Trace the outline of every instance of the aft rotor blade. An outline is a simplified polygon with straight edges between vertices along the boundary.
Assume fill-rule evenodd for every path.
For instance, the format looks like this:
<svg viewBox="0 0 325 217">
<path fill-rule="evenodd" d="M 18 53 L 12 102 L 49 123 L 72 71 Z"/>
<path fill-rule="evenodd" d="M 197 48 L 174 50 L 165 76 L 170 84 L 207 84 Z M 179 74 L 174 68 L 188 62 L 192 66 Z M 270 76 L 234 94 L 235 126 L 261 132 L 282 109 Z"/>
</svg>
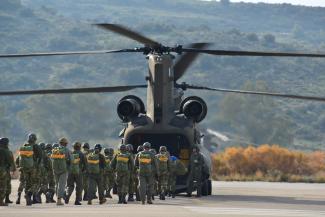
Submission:
<svg viewBox="0 0 325 217">
<path fill-rule="evenodd" d="M 120 25 L 112 24 L 108 24 L 102 23 L 104 24 L 94 24 L 94 25 L 107 30 L 114 32 L 127 37 L 134 40 L 139 42 L 145 45 L 149 45 L 154 47 L 160 45 L 159 43 L 134 31 Z"/>
<path fill-rule="evenodd" d="M 203 53 L 214 55 L 227 56 L 256 56 L 285 57 L 305 57 L 324 58 L 325 54 L 309 53 L 297 53 L 277 52 L 273 52 L 245 51 L 240 51 L 220 50 L 210 50 L 202 49 L 186 48 L 182 48 L 182 52 L 186 52 Z"/>
<path fill-rule="evenodd" d="M 145 88 L 148 86 L 146 85 L 128 85 L 126 86 L 121 86 L 101 87 L 96 87 L 76 88 L 56 89 L 49 89 L 31 90 L 27 90 L 7 91 L 0 91 L 0 96 L 21 95 L 33 95 L 54 94 L 64 94 L 85 93 L 97 93 L 118 92 L 122 92 L 127 91 L 138 88 Z"/>
<path fill-rule="evenodd" d="M 205 90 L 222 92 L 233 93 L 243 94 L 256 95 L 269 96 L 278 97 L 295 99 L 308 100 L 325 102 L 325 97 L 312 96 L 308 96 L 291 94 L 276 93 L 270 92 L 263 92 L 253 91 L 239 90 L 227 89 L 217 88 L 213 88 L 201 86 L 188 85 L 186 84 L 185 88 L 190 89 Z"/>
<path fill-rule="evenodd" d="M 180 58 L 174 65 L 174 81 L 176 81 L 185 74 L 186 71 L 192 63 L 198 56 L 200 53 L 189 52 L 184 54 L 180 57 Z M 210 44 L 208 43 L 195 43 L 188 46 L 191 48 L 197 49 L 201 49 L 205 48 Z"/>
<path fill-rule="evenodd" d="M 141 52 L 140 50 L 136 49 L 121 49 L 119 50 L 106 50 L 88 51 L 76 51 L 58 52 L 48 52 L 34 53 L 16 54 L 0 54 L 0 58 L 8 58 L 27 57 L 48 56 L 53 56 L 72 55 L 79 55 L 98 54 L 105 54 L 114 53 L 133 52 Z"/>
</svg>

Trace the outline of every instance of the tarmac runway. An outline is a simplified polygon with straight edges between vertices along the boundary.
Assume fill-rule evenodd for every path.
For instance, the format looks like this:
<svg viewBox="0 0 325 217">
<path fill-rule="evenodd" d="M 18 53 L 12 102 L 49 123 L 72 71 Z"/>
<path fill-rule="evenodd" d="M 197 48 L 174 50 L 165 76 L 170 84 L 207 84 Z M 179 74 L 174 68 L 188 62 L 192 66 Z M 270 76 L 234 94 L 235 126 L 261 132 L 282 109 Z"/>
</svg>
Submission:
<svg viewBox="0 0 325 217">
<path fill-rule="evenodd" d="M 155 200 L 153 205 L 142 205 L 138 202 L 133 202 L 126 205 L 117 204 L 117 198 L 109 199 L 107 203 L 103 205 L 99 205 L 97 200 L 94 200 L 92 206 L 88 205 L 84 201 L 82 206 L 73 206 L 74 198 L 70 198 L 72 203 L 58 208 L 55 204 L 39 204 L 28 207 L 25 206 L 25 201 L 22 197 L 22 205 L 13 204 L 8 207 L 0 207 L 0 217 L 63 217 L 67 216 L 76 217 L 96 216 L 105 217 L 120 217 L 124 216 L 137 217 L 192 217 L 217 216 L 221 217 L 238 216 L 253 216 L 316 217 L 325 216 L 325 184 L 282 183 L 252 182 L 213 182 L 213 196 L 198 198 L 188 198 L 180 195 L 174 199 L 168 198 L 165 201 Z M 18 180 L 13 180 L 13 192 L 11 196 L 11 200 L 16 200 L 16 191 L 18 184 Z"/>
</svg>

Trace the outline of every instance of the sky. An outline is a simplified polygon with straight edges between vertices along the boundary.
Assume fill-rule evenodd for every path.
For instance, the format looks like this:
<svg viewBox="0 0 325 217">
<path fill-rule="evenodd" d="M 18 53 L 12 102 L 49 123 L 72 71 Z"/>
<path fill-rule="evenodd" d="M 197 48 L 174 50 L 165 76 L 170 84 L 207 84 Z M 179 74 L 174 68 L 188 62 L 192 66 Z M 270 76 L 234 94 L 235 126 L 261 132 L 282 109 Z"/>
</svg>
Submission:
<svg viewBox="0 0 325 217">
<path fill-rule="evenodd" d="M 325 0 L 229 0 L 232 2 L 251 2 L 256 3 L 260 2 L 271 3 L 288 3 L 296 5 L 316 6 L 320 6 L 325 7 Z"/>
</svg>

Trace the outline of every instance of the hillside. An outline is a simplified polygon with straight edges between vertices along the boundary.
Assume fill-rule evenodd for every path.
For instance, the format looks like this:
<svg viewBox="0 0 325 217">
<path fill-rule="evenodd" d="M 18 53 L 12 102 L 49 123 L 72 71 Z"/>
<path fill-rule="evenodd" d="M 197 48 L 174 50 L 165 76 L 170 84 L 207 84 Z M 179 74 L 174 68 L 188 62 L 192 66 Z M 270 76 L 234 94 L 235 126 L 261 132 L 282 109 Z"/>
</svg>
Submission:
<svg viewBox="0 0 325 217">
<path fill-rule="evenodd" d="M 197 42 L 214 42 L 213 48 L 232 49 L 294 51 L 320 51 L 325 53 L 325 9 L 319 8 L 298 7 L 289 5 L 246 4 L 242 3 L 226 5 L 214 2 L 184 1 L 162 1 L 157 5 L 147 1 L 127 1 L 81 0 L 76 3 L 60 0 L 2 0 L 0 10 L 0 53 L 6 53 L 108 49 L 136 47 L 140 45 L 120 36 L 97 29 L 89 24 L 99 22 L 120 23 L 170 45 Z M 71 140 L 101 142 L 107 145 L 114 145 L 118 140 L 117 135 L 122 126 L 115 115 L 116 103 L 123 94 L 96 94 L 85 95 L 80 94 L 69 96 L 4 97 L 1 105 L 0 134 L 9 135 L 15 144 L 23 142 L 25 134 L 32 130 L 38 133 L 43 141 L 54 142 L 57 137 L 66 136 Z M 200 92 L 200 94 L 209 104 L 209 115 L 202 126 L 237 136 L 253 143 L 277 143 L 281 145 L 301 149 L 322 149 L 325 142 L 325 105 L 320 103 L 291 100 L 266 99 L 234 96 Z M 145 82 L 146 62 L 141 54 L 130 55 L 119 54 L 115 55 L 101 55 L 0 60 L 1 75 L 0 86 L 1 90 L 59 87 L 93 86 L 127 84 L 140 84 Z M 325 96 L 325 61 L 320 59 L 274 58 L 212 57 L 201 55 L 182 80 L 189 83 L 228 88 L 265 89 L 281 92 Z M 238 107 L 239 100 L 243 106 L 240 110 L 229 112 L 229 107 Z M 135 91 L 144 101 L 145 91 Z M 242 143 L 235 140 L 231 145 Z M 257 131 L 263 125 L 263 131 Z M 187 95 L 194 94 L 189 91 Z"/>
</svg>

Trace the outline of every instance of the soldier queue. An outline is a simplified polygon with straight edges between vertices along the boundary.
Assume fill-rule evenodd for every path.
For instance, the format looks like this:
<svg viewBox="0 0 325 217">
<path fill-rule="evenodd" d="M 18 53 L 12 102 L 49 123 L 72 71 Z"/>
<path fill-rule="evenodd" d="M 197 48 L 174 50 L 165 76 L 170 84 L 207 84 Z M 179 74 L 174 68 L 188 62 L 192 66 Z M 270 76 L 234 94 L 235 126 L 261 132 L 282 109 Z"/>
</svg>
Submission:
<svg viewBox="0 0 325 217">
<path fill-rule="evenodd" d="M 176 194 L 175 189 L 177 176 L 189 172 L 187 196 L 191 196 L 193 189 L 197 188 L 197 197 L 201 197 L 201 177 L 203 165 L 203 156 L 195 146 L 187 169 L 178 158 L 170 155 L 166 147 L 161 145 L 158 155 L 147 141 L 136 150 L 137 154 L 134 154 L 133 145 L 127 145 L 121 144 L 117 153 L 111 148 L 105 148 L 102 155 L 102 145 L 96 144 L 92 150 L 88 143 L 74 142 L 72 152 L 67 147 L 69 141 L 65 138 L 61 138 L 58 144 L 51 144 L 37 143 L 37 137 L 33 133 L 28 135 L 28 141 L 19 150 L 19 154 L 15 160 L 13 154 L 9 149 L 9 138 L 0 138 L 0 206 L 7 206 L 12 202 L 9 198 L 11 191 L 11 180 L 10 173 L 19 168 L 20 174 L 18 192 L 16 204 L 20 204 L 23 191 L 27 207 L 42 202 L 42 195 L 45 195 L 46 203 L 55 203 L 59 206 L 69 203 L 72 194 L 74 190 L 76 195 L 74 205 L 81 205 L 81 201 L 87 201 L 88 206 L 92 204 L 92 200 L 98 198 L 100 204 L 105 204 L 108 198 L 112 198 L 111 191 L 116 186 L 119 204 L 126 204 L 135 200 L 151 204 L 157 194 L 160 200 L 165 200 L 166 196 L 174 198 Z"/>
</svg>

